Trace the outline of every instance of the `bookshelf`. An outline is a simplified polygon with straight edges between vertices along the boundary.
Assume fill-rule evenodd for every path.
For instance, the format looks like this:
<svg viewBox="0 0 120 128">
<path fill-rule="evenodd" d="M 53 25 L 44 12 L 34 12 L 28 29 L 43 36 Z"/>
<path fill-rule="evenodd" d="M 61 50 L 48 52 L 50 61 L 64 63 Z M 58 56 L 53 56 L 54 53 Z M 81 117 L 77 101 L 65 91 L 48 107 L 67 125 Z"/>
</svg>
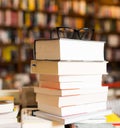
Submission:
<svg viewBox="0 0 120 128">
<path fill-rule="evenodd" d="M 108 1 L 109 0 L 105 1 L 102 0 L 97 3 L 98 5 L 99 3 L 96 13 L 97 11 L 95 18 L 95 26 L 96 34 L 95 39 L 98 40 L 106 40 L 106 46 L 105 55 L 107 60 L 109 61 L 108 66 L 108 70 L 109 74 L 107 78 L 110 83 L 104 83 L 107 85 L 111 88 L 120 87 L 119 80 L 120 82 L 119 72 L 120 74 L 120 67 L 119 69 L 120 61 L 120 56 L 119 58 L 120 52 L 120 18 L 119 12 L 120 10 L 120 1 L 116 0 Z M 112 78 L 111 80 L 109 79 Z"/>
<path fill-rule="evenodd" d="M 120 9 L 120 0 L 113 0 L 109 1 L 109 0 L 104 1 L 102 0 L 99 1 L 89 0 L 36 0 L 0 0 L 0 38 L 0 62 L 1 60 L 0 68 L 1 74 L 0 72 L 0 77 L 4 76 L 4 74 L 13 73 L 13 74 L 20 73 L 25 73 L 25 72 L 29 73 L 29 69 L 30 61 L 33 58 L 32 53 L 34 39 L 43 38 L 49 38 L 49 29 L 58 26 L 67 26 L 79 28 L 84 26 L 89 27 L 91 26 L 95 28 L 95 40 L 103 40 L 107 41 L 106 57 L 110 61 L 109 66 L 109 70 L 116 68 L 120 61 L 119 55 L 120 51 L 120 37 L 119 39 L 120 31 L 120 14 L 118 13 Z M 5 57 L 10 56 L 7 58 Z"/>
<path fill-rule="evenodd" d="M 107 44 L 106 49 L 106 57 L 108 61 L 113 62 L 119 62 L 120 60 L 119 56 L 120 48 L 120 43 L 119 45 L 120 39 L 119 37 L 120 33 L 120 17 L 119 13 L 120 9 L 120 2 L 116 0 L 114 1 L 105 1 L 105 2 L 102 0 L 99 3 L 99 5 L 95 20 L 96 39 L 101 40 L 106 40 Z"/>
</svg>

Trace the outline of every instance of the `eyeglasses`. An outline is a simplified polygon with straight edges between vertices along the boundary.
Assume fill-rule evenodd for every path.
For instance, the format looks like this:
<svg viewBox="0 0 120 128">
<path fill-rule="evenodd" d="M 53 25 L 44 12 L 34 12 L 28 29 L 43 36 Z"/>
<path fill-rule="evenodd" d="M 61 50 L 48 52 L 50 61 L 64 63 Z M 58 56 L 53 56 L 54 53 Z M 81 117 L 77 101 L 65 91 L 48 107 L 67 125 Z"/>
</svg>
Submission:
<svg viewBox="0 0 120 128">
<path fill-rule="evenodd" d="M 57 27 L 52 29 L 51 28 L 50 35 L 50 39 L 59 38 L 68 38 L 75 39 L 88 40 L 92 40 L 94 35 L 94 29 L 90 28 L 84 28 L 76 29 L 68 27 Z"/>
</svg>

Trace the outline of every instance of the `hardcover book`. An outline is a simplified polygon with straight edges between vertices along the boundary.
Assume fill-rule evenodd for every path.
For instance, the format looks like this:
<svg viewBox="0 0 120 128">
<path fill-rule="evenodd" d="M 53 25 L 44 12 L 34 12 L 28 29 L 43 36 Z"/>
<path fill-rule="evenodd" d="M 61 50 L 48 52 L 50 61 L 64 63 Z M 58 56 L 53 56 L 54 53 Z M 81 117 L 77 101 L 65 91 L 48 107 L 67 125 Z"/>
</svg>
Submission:
<svg viewBox="0 0 120 128">
<path fill-rule="evenodd" d="M 34 49 L 35 59 L 40 60 L 69 60 L 92 61 L 104 61 L 104 48 L 105 42 L 101 41 L 93 41 L 79 40 L 75 39 L 59 38 L 61 39 L 46 40 L 48 39 L 40 40 L 35 40 L 34 47 L 35 45 Z"/>
<path fill-rule="evenodd" d="M 101 84 L 102 83 L 97 81 L 93 82 L 88 81 L 80 82 L 58 82 L 44 81 L 40 81 L 39 86 L 42 87 L 48 88 L 61 89 L 78 89 L 76 88 L 80 89 L 84 89 L 97 88 L 95 89 L 99 88 L 102 88 Z"/>
<path fill-rule="evenodd" d="M 12 97 L 10 96 L 14 97 L 14 102 L 15 104 L 19 104 L 20 102 L 20 90 L 16 89 L 4 89 L 0 90 L 0 97 L 4 97 L 3 96 L 7 98 L 8 97 Z"/>
<path fill-rule="evenodd" d="M 93 82 L 97 83 L 95 82 L 100 83 L 102 80 L 102 74 L 94 75 L 89 74 L 91 75 L 87 74 L 89 75 L 46 75 L 40 74 L 39 77 L 39 83 L 40 81 L 44 81 L 59 82 L 85 82 L 86 81 Z"/>
<path fill-rule="evenodd" d="M 18 105 L 13 105 L 15 106 L 11 108 L 13 108 L 11 112 L 0 113 L 0 120 L 2 119 L 6 120 L 4 119 L 15 118 L 19 115 L 18 114 L 20 109 L 20 106 Z"/>
<path fill-rule="evenodd" d="M 62 75 L 78 75 L 85 74 L 83 75 L 92 74 L 106 74 L 107 72 L 107 63 L 106 61 L 100 62 L 90 62 L 74 61 L 43 61 L 35 60 L 31 60 L 31 73 L 40 74 Z"/>
<path fill-rule="evenodd" d="M 54 95 L 59 96 L 63 96 L 76 95 L 80 94 L 80 89 L 79 88 L 73 89 L 58 89 L 50 88 L 38 87 L 34 87 L 34 92 L 37 93 L 48 95 Z"/>
<path fill-rule="evenodd" d="M 77 88 L 69 89 L 69 85 L 68 84 L 68 88 L 64 89 L 56 89 L 53 87 L 54 88 L 49 88 L 38 86 L 40 87 L 34 87 L 34 92 L 37 93 L 48 95 L 64 96 L 76 95 L 81 94 L 90 94 L 97 93 L 101 93 L 105 92 L 108 93 L 108 87 L 101 87 L 103 86 L 99 87 L 92 87 L 86 88 L 88 87 L 84 88 L 85 87 L 81 88 Z"/>
<path fill-rule="evenodd" d="M 101 93 L 89 94 L 83 95 L 85 94 L 81 95 L 78 95 L 64 96 L 46 95 L 38 93 L 36 93 L 36 101 L 41 103 L 53 106 L 60 107 L 68 106 L 73 105 L 77 105 L 89 103 L 99 102 L 103 101 L 107 101 L 107 96 L 106 92 Z"/>
<path fill-rule="evenodd" d="M 113 112 L 109 109 L 104 109 L 106 110 L 102 110 L 94 112 L 79 114 L 77 114 L 69 116 L 58 116 L 51 114 L 50 114 L 46 112 L 41 111 L 37 111 L 33 112 L 33 116 L 34 115 L 38 117 L 40 117 L 46 119 L 57 121 L 63 124 L 71 124 L 76 122 L 85 120 L 98 117 L 101 116 L 105 116 L 110 114 Z"/>
<path fill-rule="evenodd" d="M 34 116 L 33 115 L 32 113 L 37 110 L 39 109 L 36 108 L 23 108 L 21 112 L 21 122 L 22 128 L 64 128 L 64 125 L 56 121 L 53 121 L 38 117 Z"/>
<path fill-rule="evenodd" d="M 3 113 L 12 112 L 14 108 L 14 102 L 12 101 L 3 100 L 5 101 L 0 101 L 0 114 Z"/>
<path fill-rule="evenodd" d="M 49 113 L 54 115 L 61 116 L 67 116 L 75 114 L 79 114 L 82 113 L 80 114 L 84 113 L 93 112 L 106 109 L 107 108 L 106 103 L 106 101 L 101 102 L 90 103 L 86 104 L 76 105 L 61 107 L 58 107 L 45 104 L 43 104 L 40 102 L 38 102 L 38 109 L 41 111 Z"/>
</svg>

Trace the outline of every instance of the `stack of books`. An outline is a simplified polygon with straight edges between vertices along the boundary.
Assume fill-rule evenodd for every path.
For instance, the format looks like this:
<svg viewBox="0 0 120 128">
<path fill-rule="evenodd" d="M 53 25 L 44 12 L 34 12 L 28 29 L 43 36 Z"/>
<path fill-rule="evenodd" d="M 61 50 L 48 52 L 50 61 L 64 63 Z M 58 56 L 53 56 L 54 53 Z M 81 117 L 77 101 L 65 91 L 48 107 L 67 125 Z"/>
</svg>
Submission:
<svg viewBox="0 0 120 128">
<path fill-rule="evenodd" d="M 69 124 L 78 121 L 86 120 L 92 118 L 99 116 L 104 116 L 111 113 L 111 110 L 107 110 L 107 99 L 108 87 L 102 87 L 102 75 L 107 73 L 107 63 L 104 58 L 104 50 L 105 42 L 101 41 L 93 41 L 77 40 L 73 39 L 59 38 L 61 39 L 47 40 L 48 39 L 40 40 L 35 40 L 34 47 L 34 55 L 35 59 L 31 61 L 31 73 L 39 74 L 39 87 L 34 87 L 34 91 L 36 94 L 36 99 L 39 111 L 34 112 L 34 115 L 53 120 L 58 121 L 65 124 Z"/>
<path fill-rule="evenodd" d="M 19 109 L 19 105 L 15 104 L 15 99 L 13 95 L 8 95 L 7 96 L 8 92 L 10 94 L 12 91 L 12 93 L 16 93 L 18 91 L 15 91 L 11 90 L 13 91 L 9 90 L 0 90 L 0 127 L 2 127 L 7 124 L 11 125 L 12 124 L 16 124 L 18 123 L 18 119 L 17 116 L 18 118 Z M 3 94 L 7 94 L 5 95 L 1 95 Z"/>
<path fill-rule="evenodd" d="M 21 124 L 22 128 L 64 128 L 64 125 L 59 123 L 60 122 L 52 121 L 38 117 L 32 115 L 33 112 L 38 110 L 38 108 L 34 107 L 36 108 L 30 107 L 26 108 L 28 107 L 24 108 L 22 108 L 21 113 Z"/>
</svg>

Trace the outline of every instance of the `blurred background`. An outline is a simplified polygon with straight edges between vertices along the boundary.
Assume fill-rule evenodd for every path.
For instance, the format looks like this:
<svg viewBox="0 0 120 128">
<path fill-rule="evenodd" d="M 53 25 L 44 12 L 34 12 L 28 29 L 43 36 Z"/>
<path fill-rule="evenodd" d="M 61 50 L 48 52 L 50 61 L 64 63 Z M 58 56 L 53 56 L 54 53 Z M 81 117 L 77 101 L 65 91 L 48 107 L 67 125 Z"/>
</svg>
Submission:
<svg viewBox="0 0 120 128">
<path fill-rule="evenodd" d="M 88 27 L 94 28 L 95 30 L 94 36 L 94 40 L 100 40 L 106 42 L 105 53 L 105 58 L 109 62 L 107 66 L 108 70 L 108 75 L 103 75 L 103 79 L 102 86 L 109 86 L 109 95 L 113 98 L 119 98 L 120 96 L 120 36 L 120 0 L 0 0 L 0 89 L 20 89 L 24 86 L 32 86 L 38 84 L 38 80 L 36 75 L 30 73 L 30 60 L 33 59 L 33 47 L 35 39 L 46 38 L 50 38 L 50 29 L 59 26 L 67 26 L 75 28 Z"/>
</svg>

